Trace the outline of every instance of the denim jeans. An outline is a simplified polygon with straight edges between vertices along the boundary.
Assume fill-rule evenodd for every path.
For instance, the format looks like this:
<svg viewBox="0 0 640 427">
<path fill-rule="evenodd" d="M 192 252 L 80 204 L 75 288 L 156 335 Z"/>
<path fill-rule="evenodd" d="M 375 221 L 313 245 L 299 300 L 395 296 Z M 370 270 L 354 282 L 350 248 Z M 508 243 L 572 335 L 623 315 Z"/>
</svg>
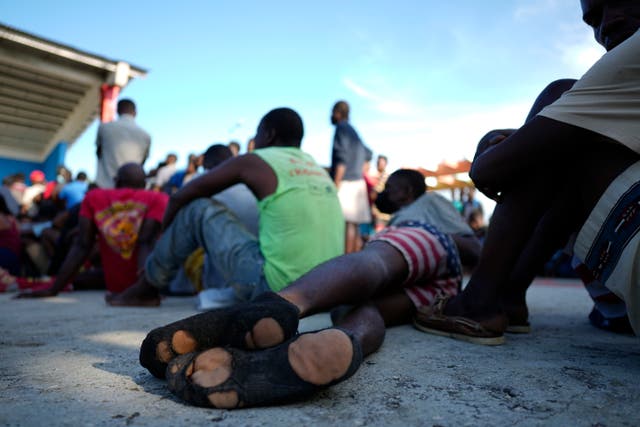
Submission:
<svg viewBox="0 0 640 427">
<path fill-rule="evenodd" d="M 155 286 L 161 288 L 167 287 L 188 256 L 199 247 L 204 247 L 211 268 L 217 272 L 222 280 L 219 287 L 234 289 L 238 302 L 252 299 L 269 288 L 263 273 L 264 258 L 260 250 L 258 241 L 226 206 L 215 200 L 208 198 L 201 198 L 193 201 L 179 210 L 172 223 L 157 242 L 153 251 L 146 261 L 145 270 L 146 278 Z"/>
</svg>

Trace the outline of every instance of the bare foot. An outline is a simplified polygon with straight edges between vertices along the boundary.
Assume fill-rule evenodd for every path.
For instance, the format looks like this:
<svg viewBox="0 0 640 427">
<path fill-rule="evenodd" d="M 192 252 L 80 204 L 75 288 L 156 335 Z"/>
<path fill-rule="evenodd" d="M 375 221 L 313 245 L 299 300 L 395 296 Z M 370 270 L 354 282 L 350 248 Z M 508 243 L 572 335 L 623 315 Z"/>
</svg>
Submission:
<svg viewBox="0 0 640 427">
<path fill-rule="evenodd" d="M 119 294 L 106 294 L 105 299 L 106 303 L 111 306 L 136 307 L 152 307 L 159 306 L 161 300 L 158 290 L 147 282 L 143 277 L 138 282 Z"/>
<path fill-rule="evenodd" d="M 276 294 L 267 291 L 252 301 L 198 314 L 152 330 L 143 341 L 140 350 L 140 363 L 158 378 L 165 378 L 166 364 L 177 356 L 195 351 L 200 351 L 216 347 L 230 346 L 250 350 L 262 349 L 275 346 L 287 340 L 295 335 L 298 327 L 298 308 Z"/>
<path fill-rule="evenodd" d="M 349 378 L 355 372 L 362 361 L 362 355 L 359 343 L 344 331 L 332 328 L 312 333 L 301 334 L 278 346 L 259 351 L 245 351 L 231 347 L 210 349 L 198 354 L 190 353 L 176 357 L 169 363 L 167 371 L 168 387 L 174 394 L 195 405 L 227 409 L 294 401 Z"/>
</svg>

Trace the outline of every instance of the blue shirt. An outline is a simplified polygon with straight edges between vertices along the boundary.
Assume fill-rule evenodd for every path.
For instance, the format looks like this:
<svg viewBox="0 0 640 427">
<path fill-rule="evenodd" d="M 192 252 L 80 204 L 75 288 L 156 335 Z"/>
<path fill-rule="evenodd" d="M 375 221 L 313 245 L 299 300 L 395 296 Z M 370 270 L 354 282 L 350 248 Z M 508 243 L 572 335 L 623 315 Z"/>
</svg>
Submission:
<svg viewBox="0 0 640 427">
<path fill-rule="evenodd" d="M 62 189 L 59 194 L 59 199 L 65 200 L 66 204 L 66 210 L 70 209 L 83 201 L 86 192 L 88 188 L 88 183 L 81 181 L 73 181 L 73 182 L 66 184 Z"/>
<path fill-rule="evenodd" d="M 355 129 L 346 120 L 336 124 L 336 131 L 334 136 L 332 152 L 331 177 L 334 178 L 337 165 L 344 164 L 346 169 L 343 179 L 347 181 L 351 181 L 358 180 L 363 178 L 363 166 L 366 161 L 371 160 L 372 152 L 363 143 Z"/>
</svg>

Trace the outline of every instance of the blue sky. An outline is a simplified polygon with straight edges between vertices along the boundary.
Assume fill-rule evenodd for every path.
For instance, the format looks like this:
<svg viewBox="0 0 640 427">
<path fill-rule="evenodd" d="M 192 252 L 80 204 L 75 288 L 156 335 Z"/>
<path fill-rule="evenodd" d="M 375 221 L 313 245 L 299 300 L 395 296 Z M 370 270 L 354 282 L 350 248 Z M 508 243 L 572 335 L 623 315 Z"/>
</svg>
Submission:
<svg viewBox="0 0 640 427">
<path fill-rule="evenodd" d="M 477 140 L 492 127 L 519 127 L 537 93 L 551 80 L 570 77 L 579 78 L 604 51 L 593 39 L 591 31 L 581 20 L 579 0 L 335 1 L 314 2 L 286 1 L 185 1 L 168 3 L 144 1 L 112 1 L 106 2 L 21 0 L 0 5 L 0 20 L 8 25 L 110 58 L 123 60 L 150 70 L 147 78 L 133 81 L 121 94 L 137 101 L 139 113 L 138 122 L 152 134 L 151 155 L 146 167 L 152 167 L 170 151 L 177 153 L 183 166 L 189 152 L 202 152 L 212 143 L 237 139 L 244 147 L 265 112 L 279 106 L 290 106 L 300 113 L 306 126 L 303 148 L 323 164 L 328 165 L 333 131 L 328 118 L 334 101 L 345 98 L 352 106 L 352 122 L 374 153 L 388 155 L 391 168 L 423 166 L 430 167 L 445 159 L 472 158 Z M 94 143 L 97 123 L 92 124 L 67 153 L 68 164 L 75 173 L 81 169 L 95 175 Z"/>
</svg>

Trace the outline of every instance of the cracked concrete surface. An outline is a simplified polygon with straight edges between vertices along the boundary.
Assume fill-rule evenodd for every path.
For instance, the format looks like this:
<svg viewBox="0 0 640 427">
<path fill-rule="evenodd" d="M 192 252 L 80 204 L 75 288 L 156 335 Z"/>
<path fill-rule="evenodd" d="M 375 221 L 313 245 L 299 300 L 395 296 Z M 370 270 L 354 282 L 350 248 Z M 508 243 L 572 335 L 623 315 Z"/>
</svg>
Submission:
<svg viewBox="0 0 640 427">
<path fill-rule="evenodd" d="M 100 292 L 77 292 L 42 300 L 11 300 L 11 295 L 0 295 L 0 426 L 173 426 L 177 425 L 256 426 L 270 425 L 327 426 L 483 426 L 506 425 L 531 426 L 640 426 L 640 339 L 612 334 L 591 328 L 586 318 L 591 306 L 585 291 L 574 281 L 538 280 L 528 294 L 533 332 L 527 335 L 509 335 L 507 344 L 500 347 L 482 347 L 421 333 L 409 326 L 390 329 L 380 351 L 368 358 L 354 377 L 307 400 L 283 406 L 230 411 L 190 407 L 179 402 L 168 391 L 163 381 L 154 378 L 138 364 L 138 347 L 145 334 L 152 328 L 195 313 L 192 298 L 166 298 L 161 308 L 107 308 Z M 326 314 L 304 320 L 301 330 L 310 330 L 328 325 Z"/>
</svg>

